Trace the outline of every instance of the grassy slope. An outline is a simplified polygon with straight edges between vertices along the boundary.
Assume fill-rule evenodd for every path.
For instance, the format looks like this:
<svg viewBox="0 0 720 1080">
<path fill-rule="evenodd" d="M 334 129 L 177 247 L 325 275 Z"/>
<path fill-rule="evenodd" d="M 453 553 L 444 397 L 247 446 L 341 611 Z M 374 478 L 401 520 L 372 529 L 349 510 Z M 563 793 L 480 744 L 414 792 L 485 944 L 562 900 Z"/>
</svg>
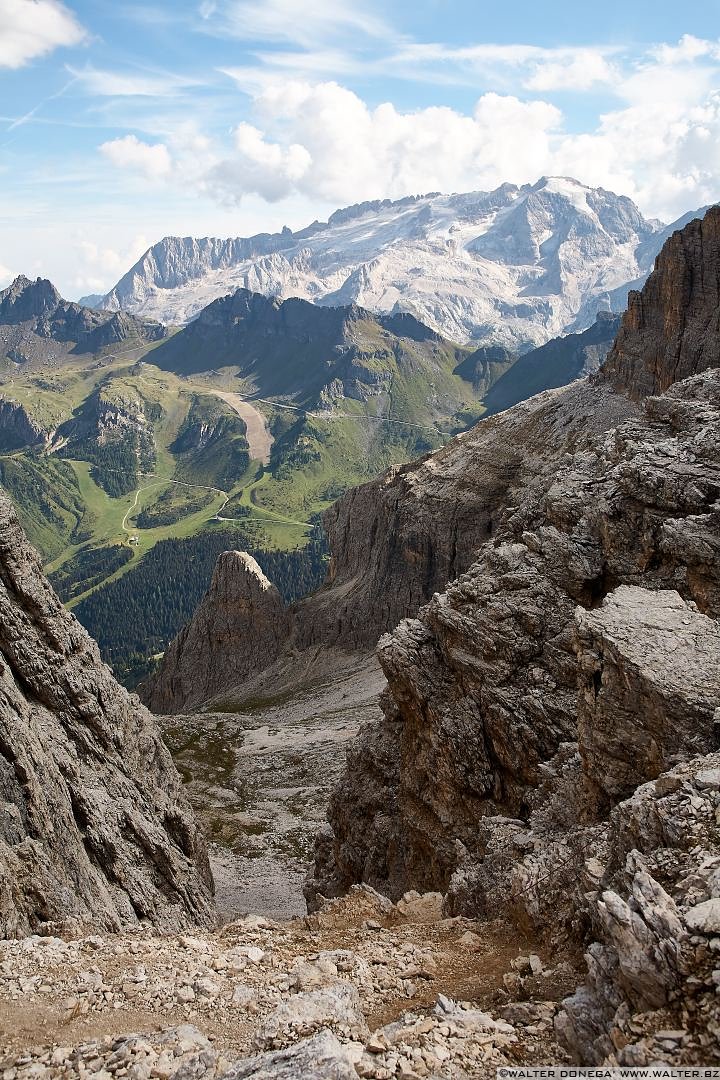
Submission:
<svg viewBox="0 0 720 1080">
<path fill-rule="evenodd" d="M 113 499 L 94 481 L 89 461 L 32 452 L 0 456 L 0 469 L 24 472 L 32 481 L 13 490 L 25 527 L 46 558 L 48 570 L 77 576 L 81 558 L 88 562 L 88 550 L 126 544 L 131 532 L 141 539 L 130 561 L 112 572 L 108 581 L 124 575 L 160 540 L 188 537 L 213 526 L 222 507 L 222 517 L 248 527 L 262 546 L 286 550 L 305 545 L 313 517 L 332 503 L 346 488 L 371 478 L 391 464 L 402 462 L 436 447 L 477 417 L 481 409 L 469 383 L 457 376 L 458 350 L 444 342 L 429 348 L 404 338 L 401 345 L 371 321 L 353 327 L 358 356 L 353 360 L 354 396 L 325 401 L 312 414 L 255 403 L 267 416 L 276 441 L 269 467 L 243 457 L 242 421 L 212 393 L 213 389 L 230 389 L 245 393 L 257 388 L 251 379 L 238 379 L 236 368 L 185 378 L 153 366 L 148 350 L 146 362 L 137 364 L 138 354 L 69 361 L 56 371 L 0 375 L 0 394 L 21 402 L 42 425 L 51 427 L 90 416 L 93 401 L 100 400 L 151 418 L 156 456 L 153 474 L 139 478 L 139 488 Z M 221 424 L 221 437 L 199 450 L 183 449 L 183 435 L 194 421 Z M 136 518 L 145 510 L 144 523 L 158 521 L 154 527 L 140 528 Z M 173 479 L 198 486 L 193 488 L 170 484 Z M 60 452 L 72 455 L 72 441 Z M 87 594 L 77 591 L 73 604 Z M 388 423 L 385 417 L 406 423 Z"/>
</svg>

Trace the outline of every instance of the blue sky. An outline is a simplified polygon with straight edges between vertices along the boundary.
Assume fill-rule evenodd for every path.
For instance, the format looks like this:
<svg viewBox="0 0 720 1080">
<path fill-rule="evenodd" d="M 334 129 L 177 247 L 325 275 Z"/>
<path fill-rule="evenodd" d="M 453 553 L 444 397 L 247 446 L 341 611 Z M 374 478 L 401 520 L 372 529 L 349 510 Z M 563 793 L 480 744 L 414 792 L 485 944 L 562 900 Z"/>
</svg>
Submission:
<svg viewBox="0 0 720 1080">
<path fill-rule="evenodd" d="M 602 4 L 432 0 L 386 4 L 333 0 L 195 0 L 127 3 L 116 0 L 0 0 L 0 287 L 18 272 L 51 277 L 68 297 L 108 289 L 149 244 L 165 235 L 238 235 L 306 224 L 354 201 L 430 191 L 488 189 L 504 182 L 533 182 L 543 174 L 561 173 L 632 196 L 645 214 L 668 220 L 720 197 L 720 0 L 686 5 L 608 0 Z"/>
</svg>

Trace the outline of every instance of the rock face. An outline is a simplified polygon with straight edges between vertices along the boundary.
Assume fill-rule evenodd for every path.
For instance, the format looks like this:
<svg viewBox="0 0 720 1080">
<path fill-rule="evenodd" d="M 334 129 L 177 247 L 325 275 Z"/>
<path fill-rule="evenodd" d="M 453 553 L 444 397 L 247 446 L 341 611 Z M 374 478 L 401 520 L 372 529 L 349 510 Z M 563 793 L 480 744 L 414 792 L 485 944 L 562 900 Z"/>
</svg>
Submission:
<svg viewBox="0 0 720 1080">
<path fill-rule="evenodd" d="M 621 413 L 626 394 L 613 393 L 617 348 L 601 378 L 524 404 L 496 418 L 497 431 L 512 432 L 540 463 L 521 466 L 496 502 L 488 537 L 453 582 L 379 642 L 378 655 L 388 680 L 383 721 L 366 728 L 349 754 L 347 775 L 330 799 L 329 826 L 318 838 L 315 873 L 306 892 L 311 905 L 362 880 L 395 898 L 411 888 L 444 892 L 446 912 L 517 919 L 566 949 L 588 947 L 588 982 L 565 1005 L 557 1029 L 578 1061 L 642 1065 L 657 1059 L 656 1033 L 668 1025 L 713 1031 L 717 1011 L 712 957 L 692 933 L 712 933 L 720 861 L 716 829 L 720 783 L 718 770 L 720 567 L 720 371 L 710 358 L 720 354 L 713 242 L 696 243 L 697 224 L 668 242 L 668 252 L 691 251 L 675 296 L 665 253 L 635 305 L 645 313 L 648 350 L 655 348 L 665 312 L 692 312 L 676 342 L 675 369 L 681 377 L 656 397 L 633 390 L 643 409 Z M 465 478 L 505 471 L 488 424 L 408 472 L 414 477 L 435 467 L 454 495 L 454 464 Z M 570 413 L 590 424 L 586 437 L 560 437 Z M 666 379 L 669 369 L 645 364 L 638 336 L 640 385 L 647 369 Z M 614 401 L 616 411 L 603 432 L 600 417 Z M 717 1034 L 709 1035 L 708 1054 L 718 1055 Z"/>
<path fill-rule="evenodd" d="M 564 390 L 542 394 L 480 424 L 428 457 L 393 469 L 371 483 L 352 489 L 327 511 L 324 520 L 332 555 L 327 585 L 298 606 L 295 615 L 294 643 L 305 647 L 327 642 L 346 648 L 374 647 L 378 637 L 420 606 L 471 565 L 479 549 L 496 534 L 506 509 L 525 491 L 546 488 L 565 453 L 590 444 L 593 436 L 637 411 L 627 398 L 580 382 Z"/>
<path fill-rule="evenodd" d="M 635 784 L 667 768 L 673 754 L 708 750 L 715 682 L 707 655 L 702 662 L 709 672 L 702 678 L 691 661 L 696 626 L 706 638 L 714 628 L 699 615 L 667 607 L 662 611 L 677 659 L 685 658 L 700 682 L 696 690 L 682 691 L 683 672 L 659 646 L 664 631 L 636 611 L 636 623 L 612 625 L 612 613 L 627 615 L 625 593 L 603 613 L 592 611 L 620 584 L 675 591 L 713 620 L 720 614 L 720 571 L 717 500 L 720 496 L 720 373 L 710 370 L 674 384 L 663 396 L 646 399 L 643 414 L 620 422 L 625 395 L 607 393 L 607 378 L 538 397 L 477 427 L 406 473 L 406 489 L 429 475 L 447 493 L 451 522 L 456 491 L 462 487 L 470 527 L 457 529 L 468 547 L 447 543 L 438 506 L 425 517 L 428 482 L 413 499 L 398 500 L 375 531 L 371 512 L 351 505 L 345 526 L 358 555 L 341 561 L 353 607 L 348 620 L 402 593 L 386 551 L 399 548 L 409 527 L 425 540 L 417 556 L 431 589 L 433 564 L 427 553 L 456 552 L 455 570 L 471 567 L 418 613 L 380 641 L 378 654 L 389 683 L 385 725 L 370 733 L 352 757 L 347 789 L 339 787 L 329 809 L 335 844 L 324 841 L 318 880 L 335 891 L 362 879 L 397 896 L 411 887 L 445 890 L 462 857 L 458 843 L 481 856 L 484 842 L 476 823 L 490 815 L 523 819 L 548 762 L 564 744 L 578 739 L 578 672 L 584 671 L 580 742 L 600 799 L 617 799 Z M 695 247 L 694 290 L 682 292 L 699 323 L 707 326 L 716 306 L 707 284 L 716 263 L 713 246 Z M 696 337 L 690 335 L 679 358 L 679 371 L 693 364 Z M 668 664 L 654 672 L 639 662 L 645 650 Z M 640 299 L 650 313 L 657 289 L 655 274 Z M 363 548 L 373 551 L 371 572 L 363 576 L 359 562 Z M 589 612 L 576 630 L 575 608 Z M 672 251 L 683 245 L 676 233 L 667 244 Z M 641 704 L 648 710 L 640 723 L 635 715 Z M 375 536 L 393 538 L 373 548 Z M 447 561 L 438 573 L 454 576 Z M 689 244 L 699 226 L 688 224 Z M 383 513 L 389 500 L 373 500 Z M 664 301 L 672 307 L 668 282 Z"/>
<path fill-rule="evenodd" d="M 46 446 L 51 442 L 55 431 L 47 431 L 34 419 L 26 408 L 19 403 L 0 398 L 0 450 L 11 451 L 26 446 Z"/>
<path fill-rule="evenodd" d="M 175 712 L 195 707 L 243 681 L 254 672 L 272 663 L 287 635 L 286 614 L 279 592 L 268 580 L 255 560 L 245 552 L 229 551 L 219 555 L 209 590 L 192 619 L 168 647 L 159 678 L 153 682 L 147 703 L 157 713 Z"/>
<path fill-rule="evenodd" d="M 703 219 L 694 220 L 669 238 L 657 260 L 655 269 L 641 292 L 631 292 L 616 342 L 599 377 L 636 400 L 648 395 L 662 393 L 674 382 L 718 365 L 720 361 L 720 206 L 709 209 Z"/>
<path fill-rule="evenodd" d="M 576 644 L 579 676 L 578 737 L 585 774 L 612 803 L 633 793 L 638 784 L 657 777 L 674 763 L 677 756 L 691 756 L 714 750 L 717 736 L 713 717 L 720 701 L 720 623 L 690 609 L 676 592 L 649 593 L 638 587 L 621 586 L 606 599 L 602 608 L 591 611 L 578 610 L 576 617 Z"/>
<path fill-rule="evenodd" d="M 494 191 L 446 195 L 438 194 L 364 203 L 335 212 L 325 224 L 317 222 L 300 231 L 225 240 L 168 237 L 148 250 L 99 304 L 109 310 L 121 309 L 171 323 L 187 323 L 208 303 L 238 287 L 273 297 L 300 297 L 329 307 L 356 304 L 376 313 L 407 311 L 452 341 L 505 346 L 519 352 L 542 344 L 555 335 L 591 325 L 599 309 L 624 310 L 629 286 L 643 283 L 667 234 L 659 222 L 645 220 L 631 200 L 602 189 L 591 189 L 567 177 L 543 177 L 534 185 L 503 184 Z"/>
<path fill-rule="evenodd" d="M 423 609 L 381 640 L 377 651 L 389 683 L 385 726 L 369 735 L 352 758 L 348 789 L 338 788 L 329 812 L 336 838 L 333 855 L 338 888 L 360 878 L 396 895 L 411 887 L 445 890 L 461 856 L 456 842 L 482 855 L 483 841 L 476 822 L 490 814 L 523 819 L 531 792 L 541 783 L 545 763 L 578 732 L 578 673 L 575 608 L 593 609 L 618 583 L 675 590 L 712 618 L 720 615 L 720 561 L 715 557 L 720 470 L 716 441 L 720 430 L 720 373 L 713 371 L 675 385 L 667 395 L 647 401 L 645 418 L 630 419 L 558 468 L 548 491 L 528 488 L 520 505 L 510 509 L 471 567 Z M 696 692 L 677 693 L 682 672 L 673 684 L 643 669 L 633 690 L 649 704 L 657 687 L 654 716 L 648 716 L 646 777 L 665 765 L 669 753 L 697 748 L 704 732 L 671 734 L 657 712 L 694 724 L 701 718 L 706 735 L 714 685 L 709 674 Z M 587 709 L 587 753 L 601 775 L 607 764 L 591 736 L 593 725 L 625 720 L 627 726 L 614 734 L 618 747 L 641 735 L 629 691 L 623 714 L 617 701 Z M 693 648 L 690 632 L 702 617 L 670 608 L 664 615 L 670 627 L 679 618 L 678 655 Z M 616 659 L 632 670 L 631 625 L 618 632 Z M 611 615 L 589 612 L 586 628 L 602 626 Z M 667 748 L 651 749 L 653 722 L 656 736 L 670 739 Z M 608 664 L 606 687 L 623 685 L 625 675 L 614 681 Z M 355 790 L 363 789 L 362 811 L 351 801 Z M 586 659 L 594 681 L 597 653 Z M 617 765 L 615 785 L 622 792 L 622 765 Z M 380 788 L 376 761 L 384 761 Z"/>
<path fill-rule="evenodd" d="M 43 576 L 38 558 L 25 540 L 9 501 L 0 495 L 0 798 L 3 810 L 0 834 L 0 937 L 11 937 L 63 926 L 89 925 L 110 930 L 145 923 L 163 928 L 213 923 L 212 884 L 204 843 L 182 793 L 180 778 L 148 712 L 118 685 L 100 659 L 97 647 L 61 604 Z"/>
</svg>

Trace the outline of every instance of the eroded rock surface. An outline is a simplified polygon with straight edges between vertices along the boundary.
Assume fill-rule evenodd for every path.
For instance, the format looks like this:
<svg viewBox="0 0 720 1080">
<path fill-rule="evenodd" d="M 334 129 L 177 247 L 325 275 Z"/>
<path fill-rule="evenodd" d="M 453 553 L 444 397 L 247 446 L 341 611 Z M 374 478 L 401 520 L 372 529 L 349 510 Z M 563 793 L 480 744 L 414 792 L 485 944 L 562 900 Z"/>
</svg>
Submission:
<svg viewBox="0 0 720 1080">
<path fill-rule="evenodd" d="M 111 930 L 143 923 L 165 928 L 213 922 L 212 884 L 205 845 L 182 791 L 180 778 L 148 712 L 118 684 L 101 660 L 97 646 L 62 605 L 42 574 L 39 558 L 26 541 L 9 501 L 0 495 L 0 803 L 0 936 L 24 935 L 50 926 L 88 924 Z"/>
<path fill-rule="evenodd" d="M 580 689 L 578 702 L 579 746 L 586 776 L 612 802 L 631 794 L 640 783 L 655 778 L 681 756 L 707 753 L 716 748 L 718 732 L 714 719 L 720 700 L 720 623 L 694 610 L 675 592 L 650 593 L 642 588 L 622 586 L 609 595 L 599 610 L 577 612 L 576 627 Z"/>
<path fill-rule="evenodd" d="M 673 383 L 712 367 L 717 367 L 720 362 L 720 207 L 709 208 L 705 217 L 696 219 L 670 236 L 657 259 L 655 268 L 641 292 L 631 291 L 618 336 L 599 377 L 639 401 L 646 395 L 662 393 Z"/>
<path fill-rule="evenodd" d="M 169 646 L 159 676 L 152 682 L 147 704 L 158 714 L 171 713 L 193 708 L 234 687 L 274 661 L 287 634 L 287 621 L 284 606 L 278 590 L 267 578 L 255 560 L 245 552 L 229 551 L 221 554 L 217 561 L 209 590 L 191 620 Z"/>
<path fill-rule="evenodd" d="M 701 237 L 697 222 L 672 240 L 634 308 L 645 313 L 635 341 L 639 359 L 617 376 L 617 349 L 604 377 L 510 411 L 519 442 L 527 429 L 531 448 L 545 443 L 545 465 L 525 467 L 498 502 L 489 535 L 463 574 L 379 642 L 378 655 L 390 687 L 383 700 L 385 720 L 364 730 L 349 755 L 347 779 L 333 792 L 327 829 L 318 837 L 315 873 L 306 890 L 310 905 L 363 879 L 395 899 L 410 888 L 444 892 L 446 911 L 513 919 L 575 954 L 588 945 L 588 980 L 562 1012 L 557 1028 L 578 1061 L 642 1065 L 654 1060 L 715 1061 L 719 1052 L 712 935 L 720 851 L 716 831 L 720 777 L 717 773 L 720 586 L 720 361 L 715 233 L 720 217 L 715 211 Z M 491 467 L 483 456 L 493 441 L 484 425 L 444 449 L 444 472 L 459 464 L 473 478 Z M 590 421 L 587 436 L 564 442 L 547 430 L 554 419 L 571 427 L 564 409 L 584 396 Z M 615 405 L 614 422 L 600 427 L 610 384 L 631 392 L 643 407 L 636 415 Z M 686 272 L 674 274 L 671 263 L 682 252 Z M 440 454 L 417 468 L 442 467 Z M 646 382 L 643 356 L 658 379 Z"/>
</svg>

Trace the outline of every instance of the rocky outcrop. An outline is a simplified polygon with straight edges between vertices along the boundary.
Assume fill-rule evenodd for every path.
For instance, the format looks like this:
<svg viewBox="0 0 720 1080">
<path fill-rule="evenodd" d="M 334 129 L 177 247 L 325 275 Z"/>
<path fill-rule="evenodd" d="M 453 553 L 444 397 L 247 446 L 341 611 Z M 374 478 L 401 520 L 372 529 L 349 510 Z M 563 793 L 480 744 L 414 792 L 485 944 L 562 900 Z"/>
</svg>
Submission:
<svg viewBox="0 0 720 1080">
<path fill-rule="evenodd" d="M 108 930 L 147 924 L 162 928 L 213 923 L 212 884 L 204 842 L 182 793 L 180 778 L 148 712 L 114 680 L 109 669 L 101 662 L 97 646 L 62 606 L 43 575 L 38 557 L 25 540 L 9 501 L 0 495 L 0 799 L 3 813 L 0 828 L 0 936 L 8 937 L 86 925 Z"/>
<path fill-rule="evenodd" d="M 717 841 L 720 608 L 720 371 L 711 360 L 719 341 L 713 243 L 695 244 L 698 223 L 690 223 L 685 237 L 672 237 L 667 249 L 693 252 L 674 297 L 671 274 L 663 278 L 664 255 L 639 300 L 646 317 L 648 350 L 656 346 L 657 310 L 693 312 L 676 341 L 675 369 L 681 377 L 658 396 L 644 397 L 640 372 L 641 411 L 555 456 L 553 474 L 540 469 L 498 506 L 491 536 L 478 550 L 468 570 L 379 642 L 378 655 L 388 680 L 383 721 L 364 730 L 349 757 L 349 771 L 330 801 L 329 826 L 318 839 L 316 870 L 306 895 L 313 906 L 324 889 L 337 894 L 362 879 L 395 898 L 411 887 L 445 892 L 446 912 L 515 919 L 570 952 L 587 946 L 588 982 L 564 1005 L 557 1028 L 578 1062 L 644 1065 L 669 1052 L 676 1061 L 715 1060 L 719 1050 L 713 960 L 708 944 L 716 925 L 720 855 Z M 533 411 L 546 431 L 551 414 L 587 390 L 582 385 L 512 410 L 497 421 Z M 615 378 L 612 357 L 609 370 L 588 389 L 606 393 Z M 614 397 L 586 400 L 589 418 Z M 461 455 L 461 440 L 444 450 L 446 464 Z M 480 454 L 464 471 L 482 468 Z"/>
<path fill-rule="evenodd" d="M 378 870 L 371 883 L 396 895 L 411 887 L 446 889 L 466 850 L 482 858 L 485 842 L 478 821 L 489 816 L 525 820 L 532 794 L 542 782 L 546 765 L 564 743 L 577 740 L 578 724 L 575 608 L 592 609 L 619 583 L 674 590 L 713 619 L 720 614 L 720 561 L 713 557 L 717 547 L 717 500 L 720 495 L 720 373 L 713 371 L 676 385 L 666 396 L 648 401 L 644 419 L 629 420 L 560 467 L 547 493 L 528 488 L 520 505 L 510 509 L 476 562 L 412 620 L 406 620 L 380 642 L 378 654 L 391 689 L 385 703 L 385 736 L 375 733 L 354 756 L 351 789 L 366 787 L 363 807 L 383 805 L 376 828 L 338 788 L 331 804 L 330 819 L 336 836 L 333 852 L 338 888 L 365 876 L 368 857 Z M 701 712 L 706 733 L 712 674 L 703 704 L 691 705 L 692 693 L 674 701 L 667 686 L 667 715 L 694 723 Z M 399 779 L 376 800 L 372 791 L 377 743 L 393 748 L 394 765 L 382 771 Z M 656 753 L 658 771 L 674 751 L 698 752 L 703 734 L 696 732 Z M 626 728 L 617 735 L 617 744 L 639 736 L 638 723 L 626 702 Z M 677 616 L 696 622 L 701 616 L 669 611 L 669 626 Z M 651 697 L 651 679 L 645 675 L 642 692 Z M 588 715 L 588 756 L 594 754 Z M 608 717 L 619 716 L 611 705 Z"/>
<path fill-rule="evenodd" d="M 54 433 L 54 429 L 49 430 L 42 427 L 21 403 L 5 398 L 0 397 L 0 450 L 9 451 L 28 446 L 36 446 L 43 447 L 51 443 Z"/>
<path fill-rule="evenodd" d="M 711 913 L 719 910 L 720 851 L 717 844 L 716 821 L 720 806 L 720 754 L 715 753 L 680 764 L 654 781 L 644 785 L 612 811 L 600 849 L 604 859 L 594 889 L 584 898 L 590 921 L 587 982 L 568 999 L 556 1020 L 557 1031 L 577 1061 L 642 1066 L 655 1061 L 700 1063 L 720 1057 L 719 1012 L 714 975 L 716 961 L 712 943 L 718 925 Z"/>
<path fill-rule="evenodd" d="M 277 658 L 281 644 L 287 636 L 286 613 L 278 590 L 268 580 L 255 560 L 245 552 L 229 551 L 220 555 L 216 564 L 210 588 L 192 619 L 168 647 L 159 677 L 152 683 L 148 698 L 149 705 L 156 713 L 170 713 L 192 708 L 239 684 Z"/>
<path fill-rule="evenodd" d="M 590 445 L 594 437 L 637 411 L 625 397 L 580 382 L 572 387 L 542 394 L 480 424 L 422 460 L 393 468 L 373 482 L 352 489 L 326 512 L 324 522 L 332 554 L 325 587 L 298 606 L 294 622 L 294 644 L 303 648 L 329 642 L 345 648 L 372 648 L 382 633 L 391 629 L 469 567 L 484 544 L 496 534 L 507 509 L 527 491 L 546 488 L 565 454 Z"/>
<path fill-rule="evenodd" d="M 576 645 L 579 677 L 578 740 L 585 774 L 606 800 L 614 802 L 631 794 L 641 782 L 656 778 L 678 758 L 707 753 L 715 748 L 718 732 L 713 720 L 720 701 L 720 623 L 690 608 L 676 592 L 649 593 L 643 588 L 622 586 L 609 596 L 600 610 L 578 611 L 576 618 Z"/>
<path fill-rule="evenodd" d="M 717 367 L 720 362 L 720 207 L 709 208 L 704 218 L 694 220 L 670 236 L 657 259 L 655 268 L 641 292 L 631 292 L 616 342 L 599 377 L 636 400 L 648 395 L 661 393 L 673 383 L 712 367 Z"/>
</svg>

